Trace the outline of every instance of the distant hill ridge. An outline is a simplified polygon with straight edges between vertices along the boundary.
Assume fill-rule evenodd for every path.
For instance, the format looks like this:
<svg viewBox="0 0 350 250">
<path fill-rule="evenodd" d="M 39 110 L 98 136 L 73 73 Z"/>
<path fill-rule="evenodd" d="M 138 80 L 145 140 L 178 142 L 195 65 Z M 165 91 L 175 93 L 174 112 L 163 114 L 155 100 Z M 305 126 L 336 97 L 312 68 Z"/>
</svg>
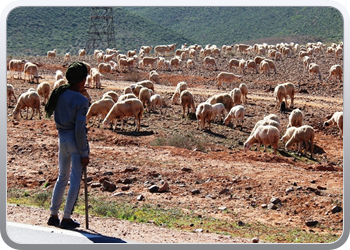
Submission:
<svg viewBox="0 0 350 250">
<path fill-rule="evenodd" d="M 114 7 L 113 12 L 116 47 L 123 53 L 132 49 L 139 49 L 142 45 L 179 44 L 215 44 L 219 46 L 225 44 L 266 42 L 270 44 L 280 42 L 296 42 L 301 43 L 321 41 L 325 43 L 330 42 L 338 42 L 343 40 L 343 19 L 341 14 L 337 9 L 329 7 L 130 7 L 120 8 Z M 48 50 L 56 49 L 59 55 L 69 52 L 76 55 L 80 48 L 86 47 L 89 39 L 89 32 L 91 7 L 18 7 L 10 12 L 7 19 L 7 56 L 45 55 Z M 107 45 L 101 45 L 101 49 L 105 49 Z"/>
</svg>

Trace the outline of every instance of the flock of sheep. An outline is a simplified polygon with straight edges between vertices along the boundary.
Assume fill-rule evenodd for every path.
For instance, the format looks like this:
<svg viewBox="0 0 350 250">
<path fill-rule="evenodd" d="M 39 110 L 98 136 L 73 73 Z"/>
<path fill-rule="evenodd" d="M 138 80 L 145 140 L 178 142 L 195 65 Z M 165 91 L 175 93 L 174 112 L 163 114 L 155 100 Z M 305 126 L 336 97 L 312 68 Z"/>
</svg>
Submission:
<svg viewBox="0 0 350 250">
<path fill-rule="evenodd" d="M 102 118 L 102 125 L 104 129 L 110 126 L 116 129 L 117 121 L 121 120 L 121 129 L 124 129 L 124 119 L 128 117 L 135 117 L 136 131 L 139 131 L 143 114 L 153 109 L 161 109 L 163 105 L 162 98 L 155 90 L 155 85 L 159 83 L 159 75 L 157 70 L 170 70 L 181 67 L 183 61 L 187 61 L 184 67 L 192 68 L 199 57 L 203 57 L 203 67 L 217 70 L 216 57 L 226 55 L 232 51 L 254 55 L 251 60 L 237 59 L 232 58 L 228 63 L 229 70 L 236 66 L 242 72 L 251 69 L 256 73 L 262 73 L 269 75 L 272 71 L 276 72 L 276 67 L 274 61 L 282 59 L 296 52 L 310 75 L 315 74 L 321 78 L 318 65 L 311 61 L 314 53 L 332 53 L 337 57 L 341 56 L 343 47 L 342 43 L 332 45 L 328 48 L 321 43 L 311 43 L 304 46 L 290 43 L 273 45 L 257 44 L 253 46 L 238 44 L 231 46 L 223 45 L 221 49 L 209 44 L 203 48 L 198 45 L 187 46 L 186 44 L 182 45 L 181 49 L 175 50 L 177 44 L 158 46 L 154 47 L 155 57 L 149 56 L 153 48 L 149 46 L 142 46 L 137 55 L 137 50 L 131 50 L 124 54 L 115 49 L 99 50 L 94 51 L 94 57 L 98 63 L 98 67 L 92 67 L 86 62 L 89 72 L 86 82 L 86 88 L 101 88 L 101 79 L 103 74 L 117 70 L 121 72 L 129 71 L 136 67 L 143 69 L 150 68 L 149 79 L 132 84 L 124 89 L 120 96 L 114 91 L 105 92 L 101 99 L 93 102 L 88 92 L 83 93 L 89 100 L 91 104 L 87 116 L 87 126 L 90 122 L 90 118 L 94 118 L 91 126 L 95 125 L 96 119 Z M 236 128 L 240 122 L 242 131 L 245 114 L 244 106 L 247 101 L 248 87 L 243 83 L 228 93 L 212 95 L 207 101 L 195 105 L 194 97 L 188 87 L 187 82 L 178 82 L 171 99 L 173 104 L 180 104 L 182 108 L 182 117 L 190 113 L 190 108 L 195 113 L 197 121 L 197 129 L 205 129 L 205 122 L 211 130 L 211 122 L 221 119 L 227 126 L 231 121 Z M 303 114 L 301 110 L 295 109 L 290 113 L 289 122 L 285 134 L 281 137 L 282 130 L 279 117 L 275 114 L 268 115 L 256 123 L 249 137 L 244 144 L 244 150 L 247 150 L 256 143 L 259 150 L 262 143 L 265 147 L 270 144 L 276 155 L 279 141 L 284 141 L 286 150 L 297 144 L 298 152 L 302 154 L 302 145 L 305 145 L 305 155 L 309 148 L 313 158 L 313 152 L 315 133 L 313 127 L 303 124 Z M 63 72 L 57 69 L 53 86 L 47 82 L 40 83 L 36 89 L 32 88 L 25 92 L 17 99 L 12 84 L 7 84 L 8 103 L 10 103 L 13 95 L 17 103 L 13 111 L 13 118 L 18 120 L 22 110 L 27 109 L 27 120 L 28 118 L 28 108 L 32 109 L 31 120 L 37 112 L 41 120 L 40 105 L 40 95 L 45 105 L 52 89 L 66 83 Z M 9 62 L 10 77 L 14 77 L 16 71 L 19 79 L 24 72 L 24 80 L 39 82 L 38 66 L 33 63 L 14 59 Z M 295 85 L 290 82 L 276 85 L 274 95 L 276 99 L 276 107 L 282 111 L 288 106 L 293 110 L 295 94 Z M 242 76 L 229 72 L 220 72 L 217 76 L 217 86 L 219 90 L 225 83 L 229 84 L 242 80 Z M 335 112 L 331 119 L 324 122 L 323 126 L 337 125 L 340 130 L 340 136 L 343 136 L 343 112 Z M 342 65 L 333 65 L 330 70 L 328 78 L 342 81 Z M 57 50 L 47 52 L 47 59 L 56 57 Z M 79 60 L 85 57 L 85 48 L 79 51 Z M 68 52 L 64 57 L 65 62 L 71 59 Z M 170 60 L 166 60 L 166 54 L 174 54 Z M 290 99 L 290 104 L 286 103 L 288 95 Z M 267 55 L 268 59 L 262 55 Z"/>
</svg>

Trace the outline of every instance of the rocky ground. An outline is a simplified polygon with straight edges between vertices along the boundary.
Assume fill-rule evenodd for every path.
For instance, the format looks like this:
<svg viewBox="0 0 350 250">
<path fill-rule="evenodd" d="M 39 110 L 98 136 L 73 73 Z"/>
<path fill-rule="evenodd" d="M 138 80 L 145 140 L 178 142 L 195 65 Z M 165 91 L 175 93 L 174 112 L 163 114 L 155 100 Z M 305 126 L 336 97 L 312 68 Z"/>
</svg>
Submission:
<svg viewBox="0 0 350 250">
<path fill-rule="evenodd" d="M 202 69 L 201 61 L 197 61 L 196 68 L 192 70 L 158 71 L 161 77 L 160 84 L 155 84 L 155 91 L 163 97 L 163 109 L 143 114 L 140 132 L 136 132 L 131 118 L 121 132 L 119 123 L 116 131 L 95 126 L 89 128 L 88 136 L 91 150 L 91 161 L 88 168 L 89 192 L 92 196 L 105 196 L 115 200 L 128 198 L 136 204 L 143 202 L 167 208 L 179 208 L 185 211 L 192 211 L 199 216 L 227 219 L 233 223 L 242 222 L 246 224 L 259 222 L 269 226 L 278 226 L 280 232 L 294 227 L 312 233 L 323 234 L 331 232 L 340 237 L 343 229 L 342 201 L 343 197 L 343 140 L 339 136 L 339 129 L 335 126 L 324 129 L 322 125 L 335 111 L 343 111 L 343 82 L 330 82 L 327 78 L 329 67 L 334 64 L 343 64 L 341 59 L 320 55 L 313 58 L 321 66 L 322 80 L 307 76 L 296 56 L 276 62 L 277 72 L 269 77 L 251 72 L 244 72 L 243 80 L 248 86 L 249 92 L 244 125 L 242 130 L 218 122 L 213 124 L 211 131 L 197 129 L 197 121 L 190 117 L 182 118 L 181 105 L 173 105 L 170 99 L 178 82 L 186 80 L 197 104 L 206 100 L 215 93 L 228 92 L 239 83 L 224 90 L 217 90 L 215 77 L 221 71 L 227 71 L 227 58 L 218 58 L 218 71 Z M 35 190 L 47 182 L 51 189 L 57 177 L 57 133 L 53 119 L 39 119 L 27 120 L 23 111 L 24 118 L 13 122 L 12 113 L 16 103 L 13 99 L 7 109 L 7 190 L 15 188 Z M 316 132 L 314 152 L 314 159 L 299 156 L 284 149 L 284 145 L 280 141 L 278 154 L 274 155 L 270 148 L 267 152 L 251 150 L 244 153 L 243 146 L 256 122 L 272 112 L 280 116 L 283 135 L 286 128 L 291 110 L 281 115 L 276 107 L 272 91 L 276 84 L 291 81 L 298 87 L 294 107 L 301 109 L 304 114 L 304 123 L 313 126 Z M 240 239 L 203 232 L 198 234 L 173 231 L 158 227 L 149 229 L 149 225 L 140 225 L 117 220 L 93 217 L 90 229 L 112 237 L 122 237 L 142 242 L 165 243 L 166 235 L 171 235 L 171 242 L 201 243 L 251 242 L 251 239 Z M 136 81 L 146 79 L 149 70 L 136 69 L 132 72 L 117 72 L 106 74 L 102 80 L 102 89 L 87 89 L 94 102 L 108 90 L 115 90 L 119 95 L 125 87 Z M 25 207 L 8 205 L 8 220 L 40 225 L 45 225 L 49 211 Z M 50 61 L 44 58 L 28 58 L 39 66 L 40 82 L 47 81 L 54 85 L 54 72 L 58 69 L 65 71 L 67 64 L 60 57 Z M 36 83 L 31 83 L 8 76 L 8 82 L 14 86 L 16 97 L 31 87 L 36 88 Z M 103 190 L 100 183 L 102 178 L 116 187 L 111 192 Z M 150 192 L 149 187 L 156 185 L 161 188 L 165 183 L 169 186 L 166 192 Z M 180 225 L 179 230 L 195 230 L 189 225 Z M 310 228 L 309 221 L 317 221 L 319 226 Z M 94 60 L 85 58 L 93 66 L 98 65 Z M 186 148 L 175 147 L 175 143 L 181 144 Z M 140 195 L 144 197 L 143 201 L 136 200 Z M 235 57 L 249 58 L 244 54 Z M 76 218 L 83 222 L 83 215 Z M 278 242 L 288 242 L 283 238 Z M 240 73 L 234 68 L 233 72 Z"/>
</svg>

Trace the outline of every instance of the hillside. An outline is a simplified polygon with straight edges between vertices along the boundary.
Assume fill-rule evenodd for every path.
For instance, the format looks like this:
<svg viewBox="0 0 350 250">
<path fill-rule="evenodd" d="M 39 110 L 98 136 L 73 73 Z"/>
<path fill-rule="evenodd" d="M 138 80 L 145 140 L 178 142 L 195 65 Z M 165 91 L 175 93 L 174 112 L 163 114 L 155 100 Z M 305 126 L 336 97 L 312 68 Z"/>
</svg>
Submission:
<svg viewBox="0 0 350 250">
<path fill-rule="evenodd" d="M 114 22 L 114 29 L 117 47 L 122 53 L 130 49 L 137 49 L 144 45 L 153 45 L 177 43 L 179 45 L 185 43 L 192 44 L 196 43 L 201 45 L 210 44 L 222 45 L 243 42 L 263 41 L 272 43 L 281 42 L 292 42 L 305 43 L 310 41 L 337 42 L 343 39 L 343 21 L 340 12 L 333 8 L 298 7 L 177 7 L 131 7 L 127 8 L 113 8 Z M 19 7 L 10 12 L 7 19 L 7 56 L 45 55 L 48 50 L 57 49 L 59 55 L 69 52 L 76 54 L 79 49 L 88 45 L 91 8 L 87 7 Z M 101 45 L 101 49 L 105 49 L 106 45 Z"/>
<path fill-rule="evenodd" d="M 91 8 L 79 7 L 22 7 L 13 10 L 9 15 L 7 20 L 7 52 L 8 56 L 30 55 L 45 55 L 48 50 L 52 50 L 56 48 L 58 53 L 62 55 L 67 52 L 71 52 L 71 54 L 77 54 L 78 50 L 87 45 L 89 38 L 89 32 Z M 113 8 L 114 23 L 116 43 L 117 48 L 122 52 L 132 49 L 138 48 L 144 45 L 153 45 L 176 42 L 180 44 L 186 42 L 195 42 L 171 30 L 121 8 Z M 101 49 L 105 49 L 106 45 L 101 45 Z"/>
<path fill-rule="evenodd" d="M 158 7 L 154 8 L 146 7 L 131 7 L 126 9 L 162 25 L 183 33 L 186 36 L 197 41 L 198 44 L 215 44 L 220 45 L 232 43 L 239 43 L 245 41 L 250 41 L 263 38 L 278 37 L 280 42 L 284 37 L 288 37 L 295 42 L 303 43 L 316 40 L 324 42 L 341 40 L 343 36 L 343 20 L 340 12 L 334 8 L 316 7 L 170 7 Z"/>
</svg>

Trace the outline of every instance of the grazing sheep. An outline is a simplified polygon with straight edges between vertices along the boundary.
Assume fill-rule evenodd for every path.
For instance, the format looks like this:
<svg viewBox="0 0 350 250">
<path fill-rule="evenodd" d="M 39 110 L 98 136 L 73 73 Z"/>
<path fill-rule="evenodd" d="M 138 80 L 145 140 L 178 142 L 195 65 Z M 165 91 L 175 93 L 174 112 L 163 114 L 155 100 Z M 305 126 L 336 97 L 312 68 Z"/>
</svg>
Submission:
<svg viewBox="0 0 350 250">
<path fill-rule="evenodd" d="M 286 144 L 285 147 L 286 150 L 290 149 L 293 144 L 298 143 L 299 143 L 299 149 L 298 151 L 301 155 L 301 146 L 300 148 L 301 143 L 305 142 L 305 157 L 309 147 L 309 142 L 310 144 L 310 148 L 311 158 L 313 158 L 313 154 L 314 140 L 315 135 L 313 127 L 312 127 L 308 125 L 303 125 L 303 126 L 296 128 L 293 134 Z"/>
<path fill-rule="evenodd" d="M 174 57 L 170 59 L 170 69 L 175 68 L 178 70 L 181 65 L 181 61 L 182 63 L 181 59 L 177 57 Z"/>
<path fill-rule="evenodd" d="M 265 121 L 272 120 L 277 122 L 280 123 L 280 121 L 279 117 L 275 114 L 270 114 L 268 115 L 263 118 Z"/>
<path fill-rule="evenodd" d="M 294 109 L 290 114 L 289 118 L 289 122 L 287 126 L 287 128 L 292 127 L 298 127 L 302 126 L 303 118 L 303 114 L 300 109 Z"/>
<path fill-rule="evenodd" d="M 260 65 L 261 62 L 266 59 L 265 57 L 257 56 L 253 58 L 255 59 L 254 60 L 256 64 L 256 65 Z"/>
<path fill-rule="evenodd" d="M 285 133 L 281 138 L 280 140 L 284 143 L 287 143 L 285 142 L 289 141 L 297 127 L 291 127 L 287 128 L 287 129 Z"/>
<path fill-rule="evenodd" d="M 157 107 L 159 107 L 162 114 L 161 106 L 162 108 L 162 99 L 160 95 L 159 94 L 155 94 L 150 97 L 150 104 L 149 106 L 150 110 L 154 110 Z"/>
<path fill-rule="evenodd" d="M 96 120 L 100 115 L 103 120 L 115 103 L 110 96 L 109 98 L 108 98 L 103 98 L 100 100 L 93 102 L 90 106 L 86 116 L 86 124 L 88 125 L 90 118 L 94 117 L 93 123 L 91 124 L 91 128 L 95 123 Z"/>
<path fill-rule="evenodd" d="M 269 64 L 266 60 L 264 60 L 260 62 L 260 71 L 259 73 L 263 72 L 264 73 L 267 75 L 271 74 L 270 73 L 270 69 Z"/>
<path fill-rule="evenodd" d="M 225 109 L 226 111 L 224 104 L 220 103 L 216 103 L 212 105 L 212 114 L 211 121 L 212 119 L 215 123 L 217 121 L 217 117 L 219 117 L 221 119 L 221 123 L 224 117 L 225 119 Z"/>
<path fill-rule="evenodd" d="M 117 102 L 119 102 L 129 99 L 137 98 L 138 100 L 137 96 L 131 93 L 126 94 L 120 95 Z"/>
<path fill-rule="evenodd" d="M 234 104 L 234 105 L 238 105 L 241 104 L 241 90 L 239 88 L 235 88 L 230 92 L 230 96 L 232 97 Z"/>
<path fill-rule="evenodd" d="M 104 98 L 106 96 L 110 96 L 114 102 L 117 102 L 118 100 L 118 95 L 115 91 L 111 90 L 112 91 L 109 91 L 103 94 L 102 98 Z"/>
<path fill-rule="evenodd" d="M 340 138 L 344 137 L 343 136 L 343 112 L 335 112 L 330 119 L 324 122 L 323 127 L 327 127 L 333 125 L 337 125 L 340 130 Z"/>
<path fill-rule="evenodd" d="M 231 58 L 228 65 L 230 70 L 231 69 L 234 67 L 238 68 L 239 66 L 239 61 L 241 60 L 236 59 L 233 58 L 232 60 Z"/>
<path fill-rule="evenodd" d="M 9 84 L 7 84 L 7 94 L 8 102 L 7 104 L 9 107 L 11 100 L 12 95 L 14 97 L 16 102 L 17 102 L 17 99 L 14 92 L 14 88 L 13 85 Z"/>
<path fill-rule="evenodd" d="M 209 66 L 213 67 L 214 70 L 217 70 L 217 66 L 216 62 L 214 58 L 209 56 L 206 56 L 203 60 L 204 67 L 207 68 Z"/>
<path fill-rule="evenodd" d="M 92 81 L 95 87 L 99 89 L 100 89 L 102 85 L 101 82 L 102 74 L 99 72 L 93 71 L 92 75 L 91 78 L 92 76 Z"/>
<path fill-rule="evenodd" d="M 247 99 L 248 89 L 246 84 L 245 83 L 241 83 L 239 86 L 239 88 L 241 91 L 241 99 L 242 103 L 247 103 Z"/>
<path fill-rule="evenodd" d="M 227 93 L 222 93 L 224 94 L 217 94 L 209 98 L 206 102 L 207 102 L 213 105 L 216 103 L 223 103 L 228 113 L 234 105 L 233 99 L 232 99 L 231 95 Z"/>
<path fill-rule="evenodd" d="M 240 129 L 242 132 L 243 126 L 245 111 L 245 110 L 244 106 L 240 105 L 238 105 L 233 107 L 225 118 L 224 121 L 225 124 L 228 125 L 230 121 L 233 121 L 233 126 L 234 128 L 238 125 L 237 124 L 239 120 L 241 123 L 241 129 Z"/>
<path fill-rule="evenodd" d="M 57 70 L 55 74 L 55 80 L 57 81 L 61 79 L 64 79 L 65 78 L 64 74 L 61 70 Z"/>
<path fill-rule="evenodd" d="M 190 69 L 194 68 L 194 61 L 192 59 L 188 59 L 186 63 L 187 68 Z"/>
<path fill-rule="evenodd" d="M 152 81 L 148 80 L 142 80 L 144 81 L 140 81 L 136 83 L 136 85 L 140 85 L 147 88 L 153 90 L 151 91 L 155 92 L 154 85 Z"/>
<path fill-rule="evenodd" d="M 130 86 L 128 86 L 124 88 L 123 93 L 124 94 L 134 93 L 132 91 L 132 87 Z"/>
<path fill-rule="evenodd" d="M 78 53 L 79 59 L 80 61 L 80 58 L 85 56 L 86 52 L 85 47 L 84 48 L 79 50 Z"/>
<path fill-rule="evenodd" d="M 47 57 L 48 59 L 53 58 L 55 58 L 57 50 L 55 49 L 51 51 L 48 51 L 47 53 Z"/>
<path fill-rule="evenodd" d="M 295 89 L 295 85 L 293 83 L 289 82 L 281 84 L 279 84 L 285 87 L 286 89 L 286 96 L 289 96 L 291 100 L 290 106 L 288 107 L 292 108 L 294 105 Z M 286 103 L 285 103 L 286 105 L 288 104 Z"/>
<path fill-rule="evenodd" d="M 46 103 L 50 95 L 51 91 L 51 87 L 49 83 L 47 82 L 43 82 L 39 84 L 36 91 L 37 91 L 38 95 L 44 98 L 43 104 L 47 104 Z"/>
<path fill-rule="evenodd" d="M 285 103 L 287 106 L 287 91 L 285 86 L 283 85 L 278 85 L 275 87 L 274 94 L 274 95 L 276 99 L 277 105 L 275 106 L 280 107 L 280 106 L 282 102 L 284 97 Z"/>
<path fill-rule="evenodd" d="M 98 70 L 100 74 L 107 73 L 111 73 L 113 70 L 112 66 L 110 64 L 106 63 L 102 63 L 98 64 Z"/>
<path fill-rule="evenodd" d="M 204 102 L 198 105 L 196 111 L 197 125 L 197 129 L 199 129 L 199 123 L 201 123 L 201 127 L 203 131 L 205 128 L 205 122 L 207 122 L 209 126 L 209 131 L 211 128 L 212 109 L 212 105 L 208 103 Z"/>
<path fill-rule="evenodd" d="M 194 98 L 191 92 L 187 90 L 185 90 L 181 92 L 180 97 L 180 104 L 182 105 L 183 111 L 182 117 L 184 118 L 185 116 L 185 110 L 187 107 L 188 111 L 187 114 L 188 116 L 190 112 L 190 108 L 192 108 L 192 111 L 195 112 L 195 105 Z"/>
<path fill-rule="evenodd" d="M 253 60 L 247 60 L 244 68 L 246 68 L 248 72 L 249 69 L 252 69 L 257 74 L 259 73 L 257 65 L 255 61 Z"/>
<path fill-rule="evenodd" d="M 108 62 L 112 60 L 114 59 L 112 58 L 118 55 L 116 53 L 112 53 L 112 54 L 103 55 L 103 60 L 104 62 Z"/>
<path fill-rule="evenodd" d="M 123 130 L 124 126 L 123 118 L 125 117 L 129 117 L 134 116 L 136 121 L 136 127 L 135 131 L 140 131 L 141 117 L 142 119 L 143 111 L 143 107 L 142 103 L 139 99 L 134 98 L 130 99 L 127 99 L 123 101 L 119 101 L 113 105 L 113 106 L 110 110 L 105 118 L 102 123 L 104 127 L 105 128 L 115 120 L 121 119 L 121 130 Z M 116 128 L 116 124 L 115 122 L 114 131 Z"/>
<path fill-rule="evenodd" d="M 167 47 L 167 45 L 158 45 L 154 47 L 154 51 L 156 56 L 163 55 L 164 57 Z"/>
<path fill-rule="evenodd" d="M 277 73 L 276 67 L 274 61 L 269 59 L 264 59 L 264 61 L 268 62 L 269 66 L 269 69 L 273 69 L 275 74 Z"/>
<path fill-rule="evenodd" d="M 53 86 L 53 89 L 55 89 L 65 84 L 67 84 L 66 80 L 62 79 L 61 79 L 57 81 L 56 81 Z"/>
<path fill-rule="evenodd" d="M 275 120 L 267 119 L 265 118 L 262 120 L 257 121 L 254 127 L 251 132 L 251 135 L 254 134 L 258 127 L 263 126 L 268 126 L 266 125 L 273 126 L 279 130 L 280 132 L 281 130 L 281 128 L 280 123 Z"/>
<path fill-rule="evenodd" d="M 155 67 L 156 62 L 157 64 L 158 58 L 156 57 L 144 57 L 140 62 L 140 64 L 139 64 L 142 69 L 145 69 L 146 66 L 148 66 L 152 69 L 156 68 Z"/>
<path fill-rule="evenodd" d="M 22 118 L 21 110 L 26 108 L 27 112 L 26 120 L 27 118 L 28 120 L 28 112 L 29 108 L 31 108 L 33 112 L 31 117 L 30 119 L 34 118 L 35 112 L 39 114 L 39 119 L 41 119 L 40 106 L 40 98 L 38 94 L 35 90 L 31 89 L 21 94 L 17 101 L 16 107 L 14 108 L 13 115 L 14 119 L 18 119 L 20 114 Z"/>
<path fill-rule="evenodd" d="M 172 102 L 173 104 L 177 104 L 180 96 L 181 92 L 187 89 L 187 83 L 182 81 L 178 83 L 176 88 L 172 97 Z"/>
<path fill-rule="evenodd" d="M 341 65 L 334 65 L 330 68 L 329 73 L 328 80 L 330 80 L 332 76 L 332 79 L 333 77 L 335 81 L 336 81 L 338 77 L 339 81 L 342 81 L 343 71 L 343 69 Z"/>
<path fill-rule="evenodd" d="M 310 63 L 309 66 L 309 79 L 312 77 L 310 76 L 314 74 L 318 75 L 320 81 L 321 79 L 321 74 L 319 68 L 319 66 L 315 63 Z"/>
<path fill-rule="evenodd" d="M 222 83 L 224 82 L 229 84 L 229 85 L 235 81 L 240 80 L 240 81 L 242 80 L 242 76 L 236 75 L 232 73 L 226 72 L 220 72 L 217 77 L 217 86 L 219 90 L 221 86 L 222 88 Z"/>
<path fill-rule="evenodd" d="M 85 84 L 85 88 L 91 88 L 92 82 L 92 78 L 90 74 L 88 75 L 87 75 Z"/>
<path fill-rule="evenodd" d="M 139 94 L 139 98 L 142 103 L 144 108 L 147 108 L 147 111 L 149 111 L 150 99 L 152 95 L 153 91 L 145 87 L 142 87 L 140 90 Z"/>
<path fill-rule="evenodd" d="M 65 53 L 64 57 L 64 61 L 68 61 L 70 58 L 70 52 L 66 52 L 68 53 Z"/>
<path fill-rule="evenodd" d="M 250 149 L 250 148 L 253 144 L 257 144 L 257 149 L 261 150 L 260 149 L 260 145 L 263 144 L 264 146 L 264 152 L 266 152 L 266 147 L 267 145 L 271 145 L 274 150 L 274 154 L 277 154 L 278 143 L 280 135 L 280 131 L 275 127 L 270 125 L 266 125 L 264 126 L 259 126 L 255 131 L 253 134 L 251 134 L 244 144 L 244 151 L 246 151 Z"/>
<path fill-rule="evenodd" d="M 28 82 L 30 82 L 34 81 L 34 78 L 36 78 L 36 82 L 39 83 L 38 80 L 39 78 L 38 73 L 38 69 L 37 65 L 34 64 L 30 62 L 27 62 L 24 66 L 24 79 L 25 81 L 27 74 L 28 76 Z"/>
<path fill-rule="evenodd" d="M 17 71 L 18 75 L 18 79 L 22 78 L 21 77 L 22 72 L 24 71 L 24 67 L 27 62 L 27 61 L 23 59 L 24 60 L 12 59 L 9 63 L 9 68 L 10 74 L 14 79 L 14 72 Z"/>
<path fill-rule="evenodd" d="M 159 75 L 155 70 L 151 70 L 153 71 L 150 71 L 149 76 L 149 80 L 151 81 L 155 84 L 160 84 L 159 78 L 160 79 Z"/>
</svg>

